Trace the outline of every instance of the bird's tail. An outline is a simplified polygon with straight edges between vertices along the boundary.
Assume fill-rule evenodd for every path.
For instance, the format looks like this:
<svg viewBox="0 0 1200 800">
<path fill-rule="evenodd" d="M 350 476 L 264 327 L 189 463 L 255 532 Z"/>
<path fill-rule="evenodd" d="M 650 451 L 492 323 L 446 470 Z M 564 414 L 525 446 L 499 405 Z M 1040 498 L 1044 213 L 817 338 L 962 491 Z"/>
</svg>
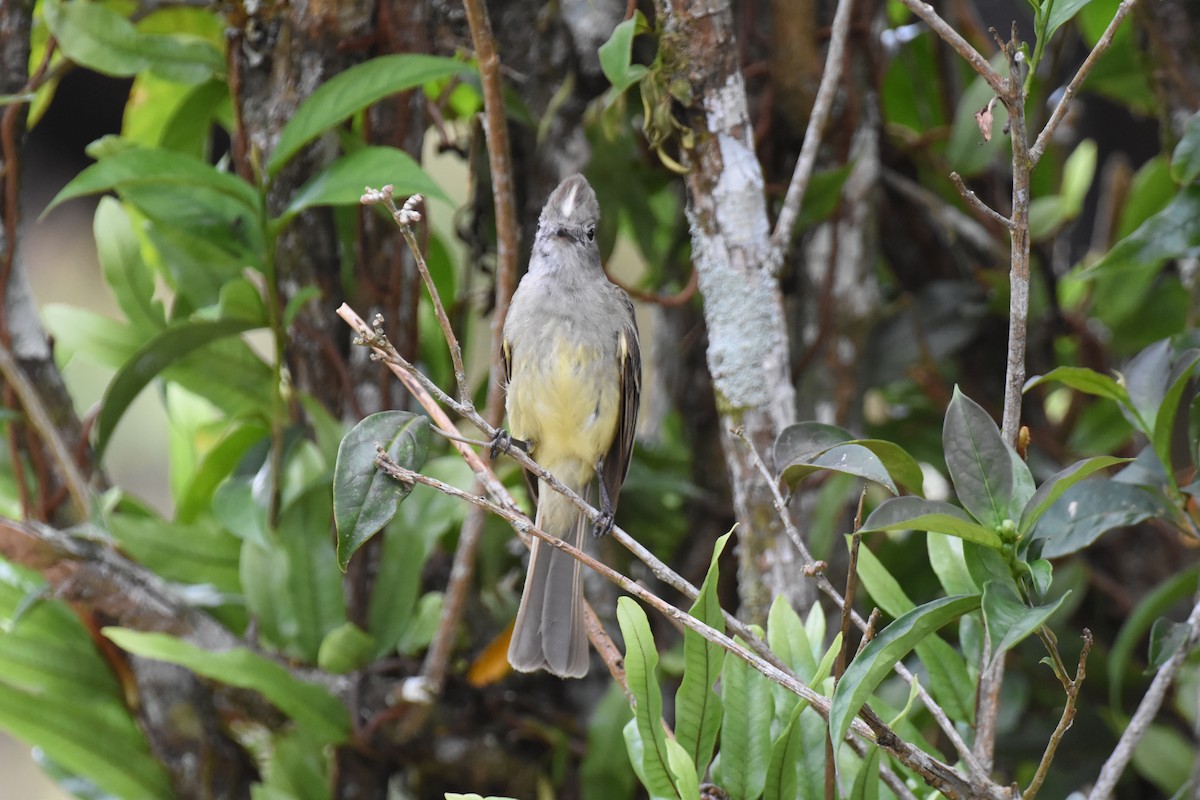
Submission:
<svg viewBox="0 0 1200 800">
<path fill-rule="evenodd" d="M 514 670 L 525 672 L 543 669 L 561 677 L 583 677 L 588 670 L 589 654 L 583 612 L 584 601 L 580 563 L 573 557 L 535 539 L 533 543 L 525 584 L 507 657 Z M 541 529 L 562 539 L 578 548 L 583 548 L 584 532 L 588 527 L 587 518 L 567 499 L 541 482 L 535 524 Z"/>
</svg>

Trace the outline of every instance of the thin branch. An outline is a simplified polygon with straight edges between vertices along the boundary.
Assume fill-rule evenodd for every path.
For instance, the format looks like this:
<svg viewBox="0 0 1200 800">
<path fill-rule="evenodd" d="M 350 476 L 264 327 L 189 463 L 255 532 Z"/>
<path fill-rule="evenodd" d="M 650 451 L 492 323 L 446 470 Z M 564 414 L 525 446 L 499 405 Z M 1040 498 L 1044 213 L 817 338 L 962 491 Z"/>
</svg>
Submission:
<svg viewBox="0 0 1200 800">
<path fill-rule="evenodd" d="M 39 437 L 50 449 L 68 491 L 78 511 L 79 519 L 86 519 L 90 514 L 90 494 L 87 482 L 46 409 L 39 392 L 31 383 L 8 347 L 0 347 L 0 375 L 8 386 L 12 388 L 29 422 Z"/>
<path fill-rule="evenodd" d="M 502 89 L 500 63 L 486 6 L 483 0 L 464 0 L 464 6 L 478 63 L 484 99 L 484 118 L 497 230 L 497 267 L 495 303 L 492 319 L 491 369 L 484 417 L 494 426 L 498 426 L 503 416 L 503 396 L 500 371 L 503 330 L 511 298 L 515 290 L 519 241 L 519 229 L 515 207 L 512 167 Z"/>
<path fill-rule="evenodd" d="M 848 659 L 849 641 L 852 614 L 858 579 L 857 569 L 859 552 L 861 543 L 861 528 L 867 487 L 863 486 L 856 512 L 851 542 L 844 600 L 841 607 L 841 622 L 840 626 L 841 644 L 834 665 L 833 675 L 835 691 L 844 673 Z M 825 791 L 826 800 L 833 800 L 836 796 L 836 766 L 832 738 L 826 736 Z M 865 635 L 861 642 L 867 641 Z"/>
<path fill-rule="evenodd" d="M 1076 708 L 1079 691 L 1086 676 L 1086 664 L 1093 642 L 1091 631 L 1085 629 L 1083 633 L 1083 643 L 1074 680 L 1070 682 L 1067 688 L 1067 698 L 1061 718 L 1052 735 L 1033 779 L 1022 796 L 1022 800 L 1034 800 L 1044 781 L 1062 738 L 1071 726 L 1076 715 Z"/>
<path fill-rule="evenodd" d="M 1055 131 L 1064 116 L 1068 106 L 1103 53 L 1110 47 L 1117 29 L 1136 4 L 1138 0 L 1123 0 L 1103 34 L 1064 90 L 1063 94 L 1033 146 L 1029 149 L 1029 156 L 1032 166 L 1038 163 Z"/>
<path fill-rule="evenodd" d="M 958 32 L 936 13 L 933 6 L 920 0 L 901 0 L 902 4 L 924 22 L 968 63 L 982 77 L 996 95 L 1007 94 L 1008 86 L 1006 79 L 992 67 L 988 60 L 970 45 Z"/>
<path fill-rule="evenodd" d="M 975 192 L 965 185 L 964 181 L 956 171 L 950 172 L 950 178 L 961 195 L 970 206 L 992 221 L 1011 231 L 1014 225 L 1012 220 L 996 211 L 980 199 Z"/>
<path fill-rule="evenodd" d="M 1008 252 L 998 237 L 978 221 L 915 181 L 891 169 L 885 169 L 882 174 L 886 185 L 913 202 L 925 207 L 933 220 L 939 223 L 946 229 L 948 236 L 965 241 L 980 252 L 996 254 L 999 259 L 1007 256 Z M 1007 231 L 1008 223 L 1007 218 L 1001 217 L 999 221 Z M 994 212 L 984 204 L 985 212 Z M 952 181 L 957 173 L 951 173 Z"/>
<path fill-rule="evenodd" d="M 840 85 L 854 0 L 839 0 L 832 25 L 831 34 L 825 65 L 795 169 L 771 237 L 768 269 L 776 274 L 782 265 L 800 213 L 804 196 L 812 175 L 825 127 L 831 114 L 836 93 Z"/>
<path fill-rule="evenodd" d="M 1088 800 L 1108 800 L 1138 745 L 1148 730 L 1165 697 L 1167 690 L 1174 681 L 1192 648 L 1200 641 L 1200 601 L 1197 601 L 1190 613 L 1186 622 L 1190 630 L 1185 642 L 1159 669 L 1112 752 L 1102 768 Z"/>
</svg>

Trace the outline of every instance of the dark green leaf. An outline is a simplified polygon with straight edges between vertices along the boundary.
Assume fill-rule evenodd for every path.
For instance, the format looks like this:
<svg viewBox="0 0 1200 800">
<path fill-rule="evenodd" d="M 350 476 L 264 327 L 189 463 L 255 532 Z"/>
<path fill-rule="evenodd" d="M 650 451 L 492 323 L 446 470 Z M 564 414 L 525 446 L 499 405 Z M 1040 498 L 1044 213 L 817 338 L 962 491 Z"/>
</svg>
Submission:
<svg viewBox="0 0 1200 800">
<path fill-rule="evenodd" d="M 855 165 L 854 161 L 839 167 L 827 170 L 820 170 L 813 173 L 807 186 L 801 206 L 801 211 L 796 222 L 796 230 L 801 231 L 808 227 L 831 218 L 841 201 L 843 188 Z"/>
<path fill-rule="evenodd" d="M 106 390 L 97 421 L 96 460 L 100 460 L 118 422 L 143 388 L 168 366 L 196 350 L 222 338 L 237 335 L 257 326 L 243 320 L 202 320 L 181 322 L 165 329 L 146 342 L 116 374 Z"/>
<path fill-rule="evenodd" d="M 722 719 L 722 702 L 713 687 L 721 675 L 727 651 L 689 628 L 684 630 L 684 674 L 675 698 L 675 736 L 694 766 L 697 778 L 702 779 L 707 772 Z M 726 534 L 718 539 L 714 547 L 709 569 L 695 601 L 688 613 L 719 631 L 724 632 L 724 619 L 717 595 L 717 586 L 719 579 L 718 560 L 731 534 Z"/>
<path fill-rule="evenodd" d="M 1066 595 L 1049 604 L 1032 608 L 1026 605 L 1008 585 L 996 582 L 988 582 L 984 588 L 982 606 L 985 621 L 993 647 L 992 652 L 993 659 L 999 657 L 1040 628 L 1066 599 Z"/>
<path fill-rule="evenodd" d="M 307 143 L 346 118 L 388 96 L 421 86 L 426 83 L 468 73 L 470 69 L 461 62 L 451 59 L 421 54 L 405 54 L 378 57 L 345 70 L 318 87 L 299 107 L 285 126 L 267 164 L 268 173 L 273 176 Z"/>
<path fill-rule="evenodd" d="M 350 732 L 350 719 L 345 707 L 323 687 L 296 678 L 282 666 L 256 653 L 241 647 L 219 652 L 205 651 L 188 642 L 166 634 L 141 632 L 127 629 L 109 627 L 103 629 L 104 635 L 125 651 L 144 657 L 180 665 L 202 676 L 228 685 L 257 691 L 292 719 L 311 736 L 324 742 L 341 743 L 348 740 Z"/>
<path fill-rule="evenodd" d="M 1122 240 L 1080 276 L 1087 277 L 1105 273 L 1129 270 L 1155 269 L 1168 259 L 1200 255 L 1200 227 L 1194 223 L 1200 216 L 1200 184 L 1193 184 L 1183 189 L 1160 211 L 1148 219 L 1131 234 Z"/>
<path fill-rule="evenodd" d="M 1101 456 L 1077 462 L 1055 474 L 1040 486 L 1025 508 L 1021 516 L 1019 530 L 1023 535 L 1029 533 L 1041 517 L 1067 489 L 1098 471 L 1117 464 L 1127 463 L 1133 459 L 1105 456 Z"/>
<path fill-rule="evenodd" d="M 127 147 L 88 167 L 59 192 L 43 212 L 43 216 L 65 201 L 90 194 L 141 186 L 157 186 L 175 194 L 182 204 L 195 199 L 190 191 L 201 189 L 216 193 L 237 201 L 246 212 L 256 218 L 259 212 L 259 201 L 257 191 L 238 177 L 220 171 L 203 161 L 184 154 L 164 149 L 141 147 Z"/>
<path fill-rule="evenodd" d="M 771 753 L 771 722 L 774 712 L 774 701 L 770 682 L 759 672 L 738 658 L 728 657 L 722 674 L 721 689 L 724 711 L 720 750 L 712 769 L 713 781 L 725 789 L 733 800 L 756 800 L 764 790 Z"/>
<path fill-rule="evenodd" d="M 944 533 L 991 548 L 998 548 L 1002 545 L 999 535 L 992 529 L 979 525 L 960 509 L 942 501 L 931 501 L 913 497 L 898 497 L 885 500 L 869 515 L 862 528 L 863 533 L 893 530 L 920 530 Z"/>
<path fill-rule="evenodd" d="M 450 202 L 442 190 L 407 153 L 397 148 L 369 146 L 336 160 L 316 175 L 299 189 L 279 219 L 285 223 L 301 211 L 315 206 L 336 205 L 359 205 L 365 186 L 393 185 L 397 198 L 415 194 Z"/>
<path fill-rule="evenodd" d="M 859 444 L 845 444 L 833 447 L 803 463 L 794 462 L 785 467 L 781 476 L 788 485 L 793 487 L 806 477 L 816 472 L 824 470 L 841 473 L 863 478 L 878 483 L 886 488 L 894 494 L 899 493 L 883 462 L 869 449 Z"/>
<path fill-rule="evenodd" d="M 850 441 L 855 438 L 850 432 L 837 426 L 811 421 L 806 421 L 787 426 L 778 436 L 775 442 L 773 451 L 775 468 L 781 472 L 789 464 L 795 462 L 804 462 L 837 445 Z"/>
<path fill-rule="evenodd" d="M 815 712 L 806 710 L 808 704 L 802 701 L 793 708 L 783 730 L 773 744 L 762 800 L 824 800 L 825 733 L 826 729 L 824 722 Z"/>
<path fill-rule="evenodd" d="M 993 420 L 980 406 L 961 393 L 956 387 L 945 417 L 943 441 L 948 470 L 960 502 L 980 523 L 989 528 L 996 528 L 1006 520 L 1017 522 L 1025 505 L 1034 492 L 1032 476 L 1024 462 L 1002 438 Z"/>
<path fill-rule="evenodd" d="M 812 646 L 803 623 L 783 594 L 777 594 L 768 613 L 767 640 L 770 649 L 789 668 L 798 676 L 805 677 L 812 675 L 816 671 L 817 663 Z"/>
<path fill-rule="evenodd" d="M 964 548 L 962 539 L 935 532 L 928 532 L 926 539 L 929 562 L 940 582 L 943 590 L 946 594 L 971 594 L 981 592 L 981 587 L 977 586 L 971 577 L 964 558 Z"/>
<path fill-rule="evenodd" d="M 123 513 L 109 515 L 107 522 L 113 536 L 120 544 L 123 551 L 167 580 L 182 584 L 210 584 L 218 591 L 226 595 L 235 595 L 240 592 L 238 565 L 241 542 L 209 517 L 192 524 L 184 524 L 151 517 L 144 517 Z"/>
<path fill-rule="evenodd" d="M 427 648 L 435 635 L 442 613 L 444 597 L 441 592 L 434 591 L 423 594 L 417 602 L 415 609 L 396 644 L 396 650 L 403 656 L 414 657 Z"/>
<path fill-rule="evenodd" d="M 1192 740 L 1175 729 L 1164 724 L 1151 724 L 1133 754 L 1133 765 L 1140 776 L 1160 790 L 1162 796 L 1180 800 L 1188 795 L 1181 792 L 1190 776 L 1190 766 L 1196 757 L 1196 747 Z"/>
<path fill-rule="evenodd" d="M 1137 418 L 1130 421 L 1151 439 L 1159 409 L 1167 392 L 1171 379 L 1171 343 L 1165 339 L 1150 345 L 1135 355 L 1125 367 L 1123 378 L 1132 405 L 1137 413 Z"/>
<path fill-rule="evenodd" d="M 1171 518 L 1172 510 L 1162 497 L 1140 487 L 1109 480 L 1092 480 L 1079 483 L 1069 489 L 1047 510 L 1033 530 L 1032 538 L 1046 540 L 1041 555 L 1046 558 L 1057 558 L 1080 550 L 1094 542 L 1101 534 L 1114 528 L 1133 525 L 1150 518 Z"/>
<path fill-rule="evenodd" d="M 978 608 L 980 603 L 980 595 L 946 597 L 921 606 L 895 620 L 866 645 L 847 669 L 833 694 L 830 717 L 830 728 L 836 751 L 849 730 L 853 719 L 885 676 L 889 674 L 894 664 L 902 659 L 924 638 L 944 625 Z"/>
<path fill-rule="evenodd" d="M 1200 111 L 1188 118 L 1183 134 L 1175 148 L 1172 156 L 1170 169 L 1172 178 L 1178 183 L 1185 186 L 1195 183 L 1200 175 Z"/>
<path fill-rule="evenodd" d="M 1035 386 L 1052 381 L 1061 383 L 1069 387 L 1090 395 L 1113 400 L 1126 409 L 1132 409 L 1128 394 L 1124 387 L 1111 377 L 1083 367 L 1059 367 L 1044 375 L 1034 376 L 1027 381 L 1023 391 L 1027 392 Z"/>
<path fill-rule="evenodd" d="M 618 598 L 617 615 L 625 645 L 625 664 L 628 687 L 636 701 L 633 721 L 641 746 L 640 758 L 631 750 L 630 755 L 645 786 L 652 796 L 667 798 L 678 798 L 669 764 L 665 733 L 662 726 L 662 697 L 656 674 L 658 655 L 645 613 L 635 601 L 627 597 Z"/>
<path fill-rule="evenodd" d="M 393 517 L 401 500 L 408 496 L 413 486 L 401 483 L 381 471 L 376 464 L 377 448 L 381 446 L 397 464 L 411 470 L 418 470 L 425 462 L 429 441 L 429 422 L 427 417 L 400 411 L 386 411 L 374 414 L 361 421 L 344 439 L 339 449 L 334 478 L 334 508 L 338 534 L 338 563 L 344 572 L 352 554 Z"/>
</svg>

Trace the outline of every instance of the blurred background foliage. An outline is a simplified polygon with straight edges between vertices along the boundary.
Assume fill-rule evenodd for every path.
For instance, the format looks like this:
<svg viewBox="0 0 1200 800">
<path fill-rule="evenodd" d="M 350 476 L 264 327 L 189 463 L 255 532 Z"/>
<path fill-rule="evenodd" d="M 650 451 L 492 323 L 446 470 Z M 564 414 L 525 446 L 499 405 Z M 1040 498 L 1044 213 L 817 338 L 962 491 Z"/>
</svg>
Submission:
<svg viewBox="0 0 1200 800">
<path fill-rule="evenodd" d="M 365 415 L 413 404 L 332 314 L 344 300 L 366 317 L 378 311 L 395 346 L 441 386 L 451 389 L 451 364 L 409 254 L 386 216 L 357 205 L 364 184 L 425 194 L 424 252 L 463 343 L 478 405 L 486 395 L 496 233 L 479 113 L 483 105 L 462 10 L 439 0 L 261 8 L 234 2 L 215 9 L 123 0 L 37 0 L 28 29 L 2 44 L 23 48 L 36 91 L 24 97 L 25 75 L 5 77 L 5 108 L 27 110 L 17 268 L 31 279 L 64 388 L 40 383 L 91 485 L 82 509 L 14 409 L 0 419 L 10 446 L 0 451 L 0 506 L 10 519 L 52 526 L 150 571 L 153 588 L 189 609 L 176 626 L 139 624 L 142 599 L 100 604 L 79 577 L 54 572 L 64 557 L 6 551 L 0 562 L 0 728 L 27 744 L 62 790 L 78 797 L 439 797 L 446 790 L 617 800 L 639 792 L 621 737 L 631 710 L 601 668 L 579 683 L 507 673 L 502 647 L 521 589 L 521 547 L 503 523 L 487 521 L 445 687 L 424 724 L 407 730 L 405 680 L 417 674 L 435 630 L 465 508 L 420 485 L 341 573 L 334 551 L 332 482 L 341 438 Z M 1086 626 L 1097 638 L 1075 728 L 1065 739 L 1045 793 L 1059 798 L 1091 781 L 1149 681 L 1147 644 L 1156 618 L 1177 618 L 1197 587 L 1195 468 L 1200 421 L 1190 360 L 1200 302 L 1200 10 L 1187 0 L 1141 3 L 1095 68 L 1032 180 L 1033 268 L 1028 374 L 1047 376 L 1026 394 L 1027 460 L 1037 483 L 1085 456 L 1129 456 L 1122 483 L 1158 492 L 1124 514 L 1111 509 L 1055 556 L 1053 629 L 1069 654 Z M 985 84 L 898 2 L 861 0 L 855 13 L 850 61 L 791 253 L 781 274 L 800 418 L 899 443 L 923 465 L 926 497 L 949 494 L 941 424 L 956 387 L 998 417 L 1006 348 L 1008 234 L 967 207 L 947 176 L 954 169 L 987 202 L 1005 211 L 1012 173 L 1002 113 L 985 143 L 974 116 L 990 99 Z M 638 298 L 647 375 L 639 442 L 617 522 L 697 586 L 733 517 L 705 351 L 704 299 L 695 291 L 678 149 L 687 134 L 674 87 L 656 87 L 654 16 L 614 38 L 627 4 L 610 0 L 491 3 L 504 77 L 524 253 L 544 198 L 564 173 L 585 171 L 604 208 L 600 239 L 610 273 Z M 834 4 L 823 0 L 756 0 L 735 5 L 739 49 L 771 208 L 781 203 L 812 105 Z M 1060 712 L 1063 693 L 1034 641 L 1012 649 L 1001 707 L 997 773 L 1027 783 Z M 1194 654 L 1119 790 L 1122 798 L 1174 797 L 1194 773 L 1199 675 Z M 1057 1 L 1074 11 L 1054 30 L 1030 83 L 1028 113 L 1034 131 L 1113 15 L 1117 0 Z M 829 472 L 802 483 L 791 498 L 813 552 L 839 584 L 861 480 Z M 944 592 L 925 537 L 901 532 L 870 535 L 864 543 L 907 596 L 923 603 Z M 1017 27 L 1032 46 L 1034 3 L 964 0 L 934 4 L 983 53 L 996 51 L 987 29 Z M 1131 371 L 1156 359 L 1149 382 L 1171 394 L 1173 424 L 1163 433 L 1137 414 Z M 664 683 L 678 682 L 685 661 L 679 632 L 651 617 Z M 434 436 L 422 470 L 469 491 L 471 472 Z M 597 543 L 601 558 L 654 588 L 654 576 L 609 541 Z M 615 589 L 596 580 L 588 592 L 610 631 L 617 632 Z M 713 590 L 727 610 L 738 608 L 738 576 L 730 558 Z M 66 244 L 90 229 L 97 262 L 81 272 Z M 8 338 L 37 331 L 9 287 Z M 914 709 L 907 730 L 946 752 L 924 710 Z M 814 667 L 833 637 L 806 608 Z M 1120 489 L 1080 483 L 1093 506 Z M 884 683 L 878 694 L 899 710 L 906 690 Z M 890 602 L 868 581 L 863 612 Z M 499 462 L 504 481 L 523 498 L 516 467 Z M 966 651 L 971 631 L 944 633 Z M 885 497 L 871 488 L 868 512 Z"/>
</svg>

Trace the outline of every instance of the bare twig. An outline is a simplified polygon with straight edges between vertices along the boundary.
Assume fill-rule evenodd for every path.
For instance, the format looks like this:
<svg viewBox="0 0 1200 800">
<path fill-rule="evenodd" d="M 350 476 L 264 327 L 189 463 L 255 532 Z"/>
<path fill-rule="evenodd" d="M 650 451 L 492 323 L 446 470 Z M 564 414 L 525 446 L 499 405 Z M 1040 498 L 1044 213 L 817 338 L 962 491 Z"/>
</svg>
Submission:
<svg viewBox="0 0 1200 800">
<path fill-rule="evenodd" d="M 1036 165 L 1040 160 L 1048 144 L 1065 113 L 1069 104 L 1100 57 L 1110 46 L 1117 29 L 1136 4 L 1138 0 L 1123 0 L 1103 34 L 1064 90 L 1063 94 L 1033 146 L 1029 150 L 1030 165 Z"/>
<path fill-rule="evenodd" d="M 981 200 L 973 190 L 966 186 L 962 178 L 956 171 L 952 171 L 949 176 L 961 195 L 971 207 L 984 216 L 1002 226 L 1007 230 L 1011 230 L 1014 224 L 1012 220 L 996 211 Z"/>
<path fill-rule="evenodd" d="M 949 45 L 982 77 L 995 94 L 1003 96 L 1007 91 L 1007 81 L 990 64 L 987 59 L 971 46 L 958 32 L 936 13 L 933 6 L 921 0 L 901 0 L 902 4 L 928 25 L 933 31 Z"/>
<path fill-rule="evenodd" d="M 1061 718 L 1052 735 L 1033 779 L 1022 796 L 1022 800 L 1034 800 L 1044 781 L 1061 740 L 1072 724 L 1075 717 L 1079 691 L 1086 676 L 1086 663 L 1093 641 L 1092 633 L 1086 628 L 1083 633 L 1083 643 L 1074 680 L 1070 681 L 1066 689 L 1067 698 Z"/>
<path fill-rule="evenodd" d="M 1141 741 L 1162 704 L 1168 689 L 1175 679 L 1190 651 L 1200 640 L 1200 600 L 1193 607 L 1186 621 L 1189 631 L 1186 639 L 1179 648 L 1159 669 L 1112 752 L 1103 766 L 1089 796 L 1089 800 L 1108 800 L 1139 742 Z"/>
<path fill-rule="evenodd" d="M 891 169 L 886 169 L 882 172 L 885 184 L 909 200 L 926 208 L 931 218 L 942 225 L 946 229 L 948 236 L 963 240 L 981 252 L 994 254 L 999 258 L 1007 257 L 1008 252 L 999 237 L 966 213 L 915 181 Z M 1007 230 L 1008 220 L 1001 216 L 998 221 Z M 984 206 L 989 217 L 996 212 Z M 952 181 L 957 173 L 951 173 Z"/>
<path fill-rule="evenodd" d="M 818 89 L 796 166 L 771 238 L 768 268 L 773 272 L 778 272 L 782 265 L 800 212 L 804 196 L 813 172 L 822 137 L 833 107 L 833 102 L 841 81 L 854 0 L 839 0 L 832 25 L 825 67 Z"/>
<path fill-rule="evenodd" d="M 852 534 L 844 600 L 841 607 L 841 645 L 835 661 L 833 675 L 835 689 L 845 671 L 848 658 L 850 626 L 858 579 L 857 566 L 859 551 L 861 543 L 861 529 L 866 492 L 865 485 L 861 492 L 854 521 L 854 529 Z M 836 766 L 832 738 L 826 736 L 825 792 L 826 800 L 833 800 L 836 796 Z"/>
</svg>

